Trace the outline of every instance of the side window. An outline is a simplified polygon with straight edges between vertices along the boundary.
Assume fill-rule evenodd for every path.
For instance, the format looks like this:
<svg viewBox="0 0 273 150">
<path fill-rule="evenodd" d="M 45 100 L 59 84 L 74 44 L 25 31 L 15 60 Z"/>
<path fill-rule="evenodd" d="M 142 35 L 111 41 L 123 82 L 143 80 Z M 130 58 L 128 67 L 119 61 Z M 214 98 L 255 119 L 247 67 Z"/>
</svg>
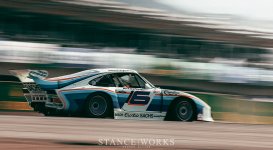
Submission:
<svg viewBox="0 0 273 150">
<path fill-rule="evenodd" d="M 138 82 L 135 77 L 135 74 L 131 74 L 121 73 L 122 74 L 117 74 L 117 77 L 118 75 L 120 81 L 122 82 L 123 86 L 130 88 L 141 88 L 139 84 L 138 83 Z"/>
<path fill-rule="evenodd" d="M 145 84 L 146 84 L 144 80 L 142 79 L 137 75 L 135 75 L 136 78 L 141 88 L 145 88 Z"/>
<path fill-rule="evenodd" d="M 90 81 L 89 84 L 95 86 L 111 87 L 115 87 L 116 86 L 110 75 L 103 75 L 105 76 L 99 77 Z"/>
<path fill-rule="evenodd" d="M 123 87 L 123 86 L 119 80 L 117 76 L 113 75 L 111 75 L 111 79 L 112 78 L 114 83 L 116 86 L 117 87 Z"/>
</svg>

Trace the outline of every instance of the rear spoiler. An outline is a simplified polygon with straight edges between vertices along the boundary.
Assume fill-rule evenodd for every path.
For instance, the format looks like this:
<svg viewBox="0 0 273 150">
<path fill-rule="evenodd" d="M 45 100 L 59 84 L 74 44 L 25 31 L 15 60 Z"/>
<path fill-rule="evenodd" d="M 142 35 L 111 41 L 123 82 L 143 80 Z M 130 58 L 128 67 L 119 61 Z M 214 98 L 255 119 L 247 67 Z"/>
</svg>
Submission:
<svg viewBox="0 0 273 150">
<path fill-rule="evenodd" d="M 48 72 L 45 70 L 34 70 L 26 69 L 24 70 L 9 70 L 9 71 L 12 75 L 17 77 L 17 79 L 18 77 L 20 81 L 24 83 L 27 82 L 34 82 L 32 78 L 36 78 L 43 79 L 47 77 L 48 76 Z"/>
<path fill-rule="evenodd" d="M 15 76 L 19 78 L 19 80 L 23 83 L 34 83 L 44 90 L 46 90 L 57 89 L 59 86 L 59 82 L 57 81 L 49 81 L 45 79 L 48 75 L 48 72 L 45 70 L 32 70 L 26 69 L 28 70 L 9 70 L 10 73 Z"/>
</svg>

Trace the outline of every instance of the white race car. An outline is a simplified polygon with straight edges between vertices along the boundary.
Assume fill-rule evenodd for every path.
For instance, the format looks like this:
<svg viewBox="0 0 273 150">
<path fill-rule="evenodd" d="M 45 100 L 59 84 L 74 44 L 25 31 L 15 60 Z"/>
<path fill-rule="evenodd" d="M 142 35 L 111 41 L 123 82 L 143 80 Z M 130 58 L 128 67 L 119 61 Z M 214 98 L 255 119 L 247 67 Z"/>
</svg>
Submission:
<svg viewBox="0 0 273 150">
<path fill-rule="evenodd" d="M 184 92 L 171 90 L 161 89 L 154 86 L 148 81 L 134 70 L 126 69 L 92 69 L 72 74 L 53 78 L 45 78 L 48 76 L 48 72 L 43 70 L 9 70 L 13 75 L 17 76 L 24 85 L 23 91 L 26 99 L 34 110 L 45 114 L 46 115 L 53 115 L 60 112 L 68 114 L 79 113 L 92 117 L 100 118 L 111 117 L 118 119 L 135 119 L 158 120 L 166 120 L 189 121 L 198 120 L 209 121 L 213 121 L 211 114 L 211 110 L 210 106 L 200 99 L 190 94 Z"/>
</svg>

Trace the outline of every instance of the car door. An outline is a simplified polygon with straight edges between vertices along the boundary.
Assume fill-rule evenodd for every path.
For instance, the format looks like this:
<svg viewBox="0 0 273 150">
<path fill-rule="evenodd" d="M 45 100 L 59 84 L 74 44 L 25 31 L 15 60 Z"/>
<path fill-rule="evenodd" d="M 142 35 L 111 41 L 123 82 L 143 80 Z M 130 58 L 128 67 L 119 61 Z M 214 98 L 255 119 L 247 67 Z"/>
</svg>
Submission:
<svg viewBox="0 0 273 150">
<path fill-rule="evenodd" d="M 148 108 L 154 99 L 156 92 L 155 93 L 155 88 L 147 86 L 145 82 L 138 74 L 132 73 L 119 73 L 115 74 L 116 81 L 117 79 L 121 84 L 121 86 L 116 89 L 116 93 L 118 94 L 118 100 L 121 108 L 125 111 L 139 111 L 137 112 L 147 111 Z"/>
</svg>

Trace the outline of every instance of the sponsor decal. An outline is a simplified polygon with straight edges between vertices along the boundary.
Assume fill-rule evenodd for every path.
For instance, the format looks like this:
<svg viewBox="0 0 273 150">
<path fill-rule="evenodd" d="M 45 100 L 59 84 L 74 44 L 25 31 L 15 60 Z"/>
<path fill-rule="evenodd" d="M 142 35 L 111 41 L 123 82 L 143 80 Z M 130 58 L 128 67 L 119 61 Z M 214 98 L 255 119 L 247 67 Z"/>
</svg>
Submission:
<svg viewBox="0 0 273 150">
<path fill-rule="evenodd" d="M 152 114 L 140 114 L 140 118 L 153 118 L 155 116 Z"/>
<path fill-rule="evenodd" d="M 181 94 L 181 92 L 172 90 L 163 90 L 163 94 L 166 95 L 177 95 Z"/>
<path fill-rule="evenodd" d="M 153 114 L 153 118 L 160 118 L 165 117 L 165 115 L 159 114 Z"/>
<path fill-rule="evenodd" d="M 115 113 L 115 116 L 123 117 L 124 115 L 124 113 Z"/>
<path fill-rule="evenodd" d="M 127 94 L 132 92 L 130 91 L 143 91 L 146 89 L 138 88 L 123 88 L 121 89 L 116 89 L 115 92 L 118 93 L 126 93 Z"/>
<path fill-rule="evenodd" d="M 149 119 L 156 118 L 161 118 L 166 116 L 162 114 L 147 113 L 143 113 L 127 112 L 116 112 L 115 115 L 116 117 L 129 118 L 151 118 Z"/>
<path fill-rule="evenodd" d="M 44 70 L 33 70 L 29 72 L 29 75 L 33 77 L 44 78 L 48 76 L 48 72 Z"/>
<path fill-rule="evenodd" d="M 124 117 L 133 118 L 138 118 L 140 115 L 136 113 L 125 113 Z"/>
</svg>

